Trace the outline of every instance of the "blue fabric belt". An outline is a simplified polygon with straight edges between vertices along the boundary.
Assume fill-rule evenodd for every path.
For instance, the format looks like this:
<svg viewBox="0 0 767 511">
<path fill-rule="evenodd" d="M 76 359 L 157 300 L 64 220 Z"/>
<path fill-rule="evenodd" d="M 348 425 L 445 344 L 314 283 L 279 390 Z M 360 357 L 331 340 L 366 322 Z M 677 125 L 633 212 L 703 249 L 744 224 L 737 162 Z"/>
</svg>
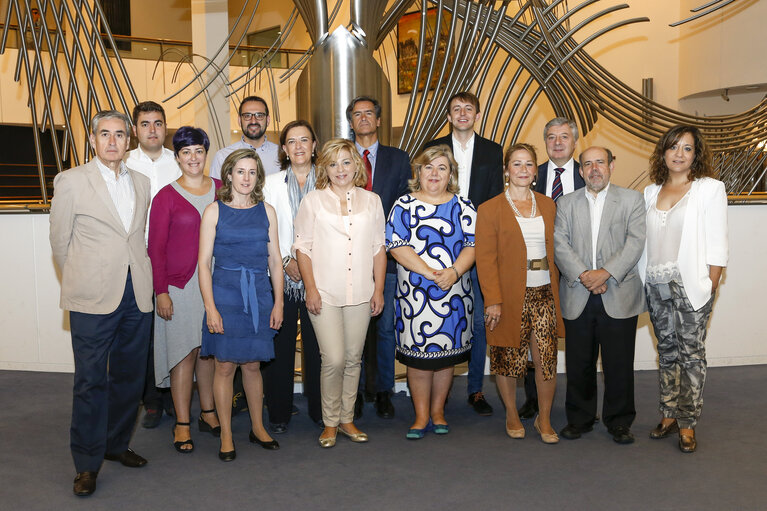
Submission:
<svg viewBox="0 0 767 511">
<path fill-rule="evenodd" d="M 256 293 L 256 274 L 266 274 L 266 271 L 247 268 L 243 266 L 235 267 L 226 267 L 215 264 L 215 268 L 223 270 L 240 272 L 240 285 L 245 314 L 248 314 L 249 305 L 250 303 L 250 313 L 254 329 L 254 333 L 258 333 L 259 308 Z"/>
</svg>

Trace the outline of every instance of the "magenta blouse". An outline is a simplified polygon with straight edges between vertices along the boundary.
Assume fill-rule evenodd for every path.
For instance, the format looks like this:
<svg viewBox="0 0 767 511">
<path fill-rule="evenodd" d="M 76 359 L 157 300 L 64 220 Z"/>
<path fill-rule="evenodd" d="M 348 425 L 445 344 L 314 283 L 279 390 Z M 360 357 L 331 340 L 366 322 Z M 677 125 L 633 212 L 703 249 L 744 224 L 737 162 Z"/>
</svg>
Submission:
<svg viewBox="0 0 767 511">
<path fill-rule="evenodd" d="M 201 217 L 196 208 L 177 192 L 171 185 L 167 185 L 158 192 L 152 202 L 150 213 L 148 241 L 148 254 L 151 260 L 153 273 L 154 290 L 157 295 L 167 293 L 169 284 L 182 290 L 194 274 L 197 266 Z M 220 189 L 222 182 L 212 177 L 216 190 Z"/>
</svg>

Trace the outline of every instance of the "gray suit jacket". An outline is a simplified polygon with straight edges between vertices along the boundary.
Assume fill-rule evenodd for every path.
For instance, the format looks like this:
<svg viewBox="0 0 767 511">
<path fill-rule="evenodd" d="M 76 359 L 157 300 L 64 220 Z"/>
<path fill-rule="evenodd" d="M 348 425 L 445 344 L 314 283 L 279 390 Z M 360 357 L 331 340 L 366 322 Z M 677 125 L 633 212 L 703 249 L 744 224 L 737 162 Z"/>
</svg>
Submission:
<svg viewBox="0 0 767 511">
<path fill-rule="evenodd" d="M 60 307 L 66 310 L 94 314 L 107 314 L 116 310 L 123 296 L 128 269 L 130 269 L 137 307 L 143 312 L 152 311 L 152 271 L 146 248 L 144 235 L 150 198 L 150 183 L 148 177 L 129 169 L 135 192 L 135 209 L 129 232 L 125 230 L 95 160 L 56 175 L 50 214 L 50 241 L 54 258 L 62 273 Z"/>
<path fill-rule="evenodd" d="M 612 275 L 607 282 L 607 290 L 602 296 L 605 309 L 609 316 L 616 319 L 625 319 L 642 313 L 646 308 L 643 286 L 638 274 L 637 265 L 644 248 L 646 229 L 644 201 L 641 193 L 610 184 L 605 201 L 598 235 L 596 268 L 603 268 Z M 585 308 L 590 293 L 578 280 L 581 273 L 594 268 L 592 261 L 592 241 L 590 209 L 584 190 L 582 189 L 560 198 L 557 204 L 554 239 L 556 264 L 560 271 L 560 299 L 563 318 L 570 320 L 577 319 Z"/>
</svg>

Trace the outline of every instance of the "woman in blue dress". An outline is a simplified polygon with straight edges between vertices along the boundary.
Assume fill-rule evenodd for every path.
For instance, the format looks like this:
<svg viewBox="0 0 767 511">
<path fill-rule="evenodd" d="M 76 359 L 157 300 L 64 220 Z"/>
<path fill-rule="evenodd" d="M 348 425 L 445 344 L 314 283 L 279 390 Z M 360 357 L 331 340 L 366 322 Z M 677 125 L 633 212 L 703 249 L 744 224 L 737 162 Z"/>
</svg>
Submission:
<svg viewBox="0 0 767 511">
<path fill-rule="evenodd" d="M 264 169 L 254 149 L 235 150 L 222 165 L 222 186 L 218 191 L 218 200 L 204 210 L 201 224 L 199 258 L 199 281 L 205 309 L 201 355 L 215 357 L 213 389 L 221 427 L 219 459 L 231 462 L 236 456 L 231 427 L 231 406 L 233 391 L 233 378 L 237 365 L 241 367 L 251 420 L 250 441 L 266 449 L 276 449 L 280 446 L 272 439 L 264 428 L 262 415 L 263 391 L 260 362 L 274 358 L 274 335 L 281 325 L 283 316 L 283 274 L 279 248 L 277 220 L 274 209 L 263 201 Z M 215 256 L 215 268 L 211 267 Z"/>
<path fill-rule="evenodd" d="M 448 146 L 440 145 L 426 149 L 412 162 L 414 177 L 410 183 L 411 193 L 399 198 L 389 216 L 386 232 L 387 248 L 398 263 L 395 315 L 396 356 L 407 368 L 408 381 L 415 410 L 415 420 L 407 434 L 408 439 L 421 439 L 428 429 L 440 434 L 448 434 L 449 428 L 444 413 L 445 401 L 452 381 L 454 365 L 468 359 L 471 352 L 473 303 L 470 270 L 475 261 L 474 239 L 476 212 L 470 201 L 458 196 L 457 165 Z"/>
</svg>

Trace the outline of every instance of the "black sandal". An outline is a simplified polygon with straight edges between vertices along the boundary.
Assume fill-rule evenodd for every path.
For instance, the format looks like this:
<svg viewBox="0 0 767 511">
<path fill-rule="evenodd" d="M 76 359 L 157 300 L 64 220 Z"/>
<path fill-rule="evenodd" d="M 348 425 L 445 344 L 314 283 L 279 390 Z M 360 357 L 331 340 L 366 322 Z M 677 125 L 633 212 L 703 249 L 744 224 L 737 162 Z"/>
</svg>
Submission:
<svg viewBox="0 0 767 511">
<path fill-rule="evenodd" d="M 176 422 L 174 427 L 172 430 L 172 435 L 174 439 L 173 443 L 174 447 L 179 453 L 183 453 L 185 454 L 193 452 L 194 448 L 194 444 L 191 438 L 187 440 L 183 441 L 175 441 L 175 432 L 176 426 L 185 426 L 189 427 L 191 426 L 190 422 L 183 423 L 179 422 Z M 187 449 L 181 448 L 188 445 L 192 447 Z M 190 432 L 191 434 L 191 427 Z"/>
<path fill-rule="evenodd" d="M 198 419 L 198 428 L 200 432 L 207 432 L 211 433 L 215 437 L 220 437 L 221 431 L 220 425 L 214 427 L 207 423 L 203 418 L 203 414 L 210 413 L 215 413 L 216 409 L 212 409 L 208 410 L 202 410 Z"/>
</svg>

